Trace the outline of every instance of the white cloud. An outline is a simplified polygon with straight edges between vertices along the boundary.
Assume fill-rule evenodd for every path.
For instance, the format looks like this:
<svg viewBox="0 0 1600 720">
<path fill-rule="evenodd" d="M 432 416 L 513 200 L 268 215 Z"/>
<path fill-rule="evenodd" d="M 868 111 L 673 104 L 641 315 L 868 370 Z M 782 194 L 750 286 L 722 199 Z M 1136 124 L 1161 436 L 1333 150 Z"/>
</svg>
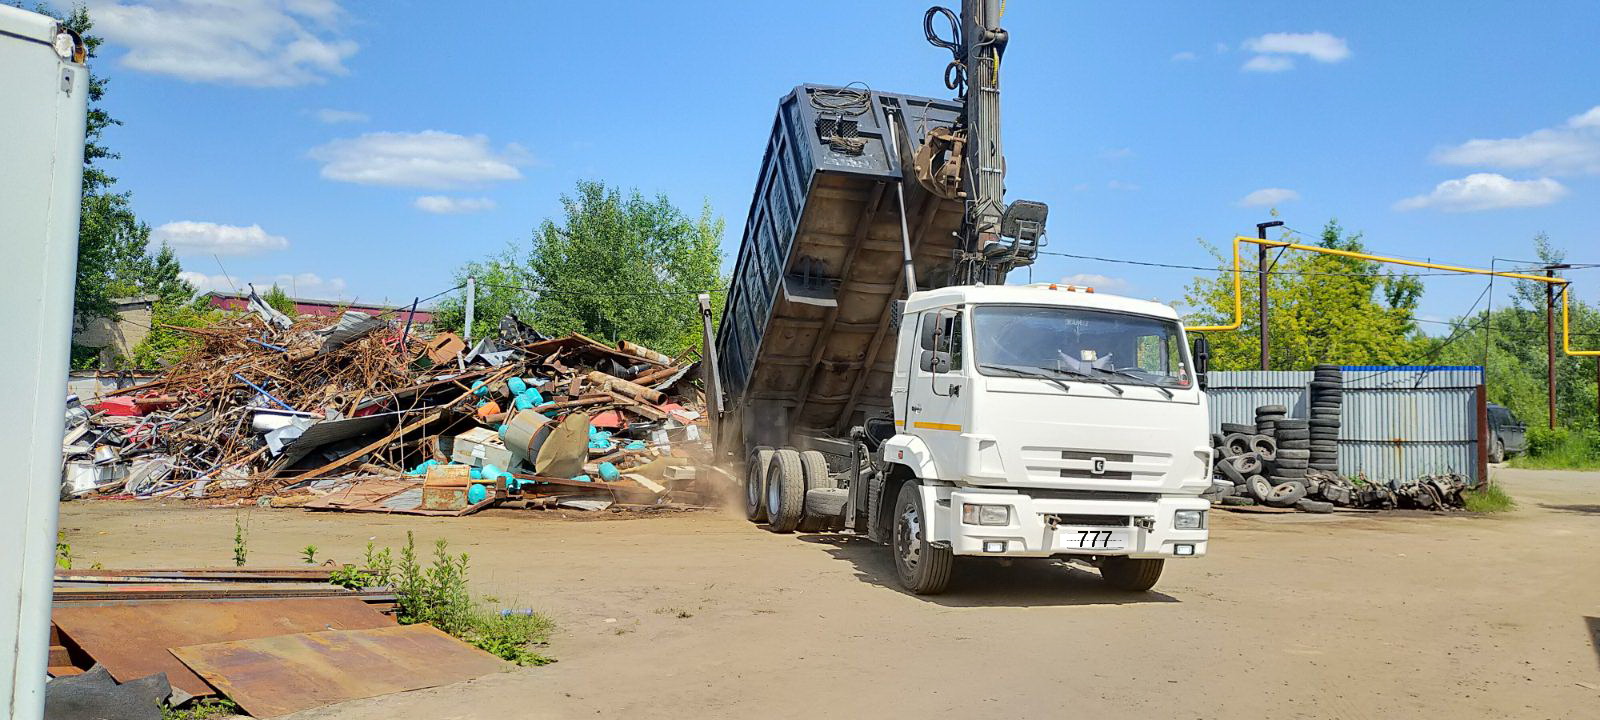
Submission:
<svg viewBox="0 0 1600 720">
<path fill-rule="evenodd" d="M 175 77 L 185 81 L 263 87 L 282 87 L 324 82 L 328 77 L 348 74 L 343 62 L 357 51 L 357 43 L 341 37 L 336 25 L 344 13 L 336 0 L 146 0 L 139 2 L 89 1 L 96 32 L 112 44 L 127 48 L 120 63 L 134 70 Z"/>
<path fill-rule="evenodd" d="M 487 137 L 482 135 L 466 136 L 433 130 L 415 133 L 389 132 L 367 133 L 355 138 L 334 140 L 311 150 L 310 157 L 324 163 L 320 175 L 329 180 L 362 184 L 430 188 L 445 188 L 521 179 L 521 174 L 515 165 L 526 162 L 527 154 L 520 146 L 511 143 L 499 152 L 492 148 Z"/>
<path fill-rule="evenodd" d="M 223 274 L 214 275 L 186 271 L 179 274 L 199 291 L 248 292 L 248 285 L 253 283 L 258 292 L 265 292 L 275 283 L 292 297 L 306 299 L 347 299 L 346 282 L 343 278 L 324 278 L 316 273 L 306 272 L 290 274 L 286 273 L 268 276 L 242 277 Z"/>
<path fill-rule="evenodd" d="M 1243 207 L 1253 207 L 1272 206 L 1297 200 L 1301 197 L 1298 192 L 1288 188 L 1263 188 L 1254 191 L 1243 197 L 1237 204 Z"/>
<path fill-rule="evenodd" d="M 1107 182 L 1107 188 L 1111 190 L 1124 191 L 1137 191 L 1142 187 L 1134 183 L 1114 179 Z"/>
<path fill-rule="evenodd" d="M 1190 62 L 1198 59 L 1198 55 L 1191 51 L 1181 51 L 1171 56 L 1171 61 L 1178 62 Z"/>
<path fill-rule="evenodd" d="M 208 222 L 188 221 L 177 221 L 164 224 L 153 229 L 150 238 L 156 243 L 169 245 L 178 255 L 250 255 L 287 249 L 290 243 L 286 238 L 268 233 L 258 225 L 236 226 Z"/>
<path fill-rule="evenodd" d="M 1512 208 L 1546 206 L 1558 201 L 1567 195 L 1567 189 L 1557 181 L 1547 178 L 1532 180 L 1514 180 L 1495 173 L 1475 173 L 1462 178 L 1440 182 L 1431 193 L 1404 199 L 1394 205 L 1396 210 L 1436 209 L 1449 212 L 1465 212 Z"/>
<path fill-rule="evenodd" d="M 413 203 L 415 207 L 426 212 L 442 214 L 459 214 L 485 211 L 495 208 L 496 204 L 492 199 L 479 197 L 475 198 L 468 198 L 432 195 L 432 196 L 418 196 Z"/>
<path fill-rule="evenodd" d="M 1220 54 L 1227 53 L 1230 49 L 1228 43 L 1219 42 L 1215 44 L 1215 49 L 1216 53 Z"/>
<path fill-rule="evenodd" d="M 1113 148 L 1105 150 L 1100 153 L 1100 158 L 1108 160 L 1118 160 L 1131 157 L 1136 153 L 1130 148 L 1124 146 L 1119 148 Z"/>
<path fill-rule="evenodd" d="M 364 123 L 370 119 L 368 115 L 360 112 L 328 108 L 321 108 L 311 113 L 321 122 L 327 124 L 354 123 Z"/>
<path fill-rule="evenodd" d="M 1345 40 L 1324 32 L 1312 32 L 1310 33 L 1270 33 L 1246 40 L 1242 45 L 1245 50 L 1264 55 L 1303 55 L 1323 63 L 1334 63 L 1347 59 L 1351 53 Z"/>
<path fill-rule="evenodd" d="M 1093 287 L 1098 290 L 1115 290 L 1127 288 L 1129 284 L 1127 280 L 1122 278 L 1090 273 L 1079 273 L 1063 277 L 1059 282 L 1065 284 Z"/>
<path fill-rule="evenodd" d="M 1242 70 L 1254 72 L 1282 72 L 1294 68 L 1294 62 L 1292 58 L 1283 56 L 1256 55 L 1242 65 Z"/>
<path fill-rule="evenodd" d="M 1553 175 L 1586 174 L 1600 174 L 1600 106 L 1596 106 L 1556 127 L 1540 129 L 1516 138 L 1490 139 L 1474 139 L 1457 146 L 1436 151 L 1431 158 L 1436 162 L 1453 165 L 1482 166 L 1504 169 L 1533 169 Z"/>
</svg>

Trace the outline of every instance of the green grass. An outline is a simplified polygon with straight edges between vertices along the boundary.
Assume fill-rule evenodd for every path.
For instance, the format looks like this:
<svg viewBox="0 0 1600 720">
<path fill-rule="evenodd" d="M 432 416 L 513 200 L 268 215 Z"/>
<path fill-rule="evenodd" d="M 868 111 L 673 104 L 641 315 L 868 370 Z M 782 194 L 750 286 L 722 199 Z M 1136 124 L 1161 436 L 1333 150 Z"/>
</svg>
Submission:
<svg viewBox="0 0 1600 720">
<path fill-rule="evenodd" d="M 200 699 L 181 708 L 163 707 L 163 720 L 208 720 L 216 718 L 243 714 L 239 706 L 228 699 Z"/>
<path fill-rule="evenodd" d="M 1515 508 L 1516 504 L 1513 498 L 1498 484 L 1488 484 L 1481 488 L 1469 490 L 1463 494 L 1466 509 L 1471 512 L 1482 513 L 1494 513 L 1510 511 Z"/>
<path fill-rule="evenodd" d="M 1527 453 L 1510 459 L 1509 464 L 1513 467 L 1531 469 L 1550 469 L 1589 470 L 1600 469 L 1600 433 L 1593 430 L 1570 430 L 1562 428 L 1552 430 L 1533 428 L 1528 431 L 1528 444 Z"/>
</svg>

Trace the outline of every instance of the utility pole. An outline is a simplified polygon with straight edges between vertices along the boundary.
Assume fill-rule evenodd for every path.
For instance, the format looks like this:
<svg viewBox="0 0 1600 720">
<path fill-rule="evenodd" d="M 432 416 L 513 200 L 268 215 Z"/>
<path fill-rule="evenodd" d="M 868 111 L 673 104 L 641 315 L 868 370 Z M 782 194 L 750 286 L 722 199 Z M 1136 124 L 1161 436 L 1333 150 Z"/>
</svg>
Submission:
<svg viewBox="0 0 1600 720">
<path fill-rule="evenodd" d="M 1260 369 L 1264 371 L 1270 370 L 1270 341 L 1268 323 L 1268 246 L 1258 245 L 1258 259 L 1259 263 L 1258 282 L 1259 286 L 1258 317 L 1260 332 Z M 1265 240 L 1267 236 L 1266 229 L 1284 225 L 1284 221 L 1271 221 L 1257 224 L 1258 238 Z"/>
<path fill-rule="evenodd" d="M 463 337 L 465 343 L 470 346 L 472 338 L 472 330 L 474 321 L 475 303 L 475 277 L 470 275 L 466 278 L 465 321 Z"/>
<path fill-rule="evenodd" d="M 1554 313 L 1555 303 L 1555 283 L 1546 283 L 1547 304 L 1546 308 L 1547 332 L 1547 378 L 1548 428 L 1554 430 L 1556 423 L 1556 377 Z M 1545 267 L 1546 277 L 1554 277 L 1554 270 L 1570 268 L 1569 264 L 1552 264 Z"/>
</svg>

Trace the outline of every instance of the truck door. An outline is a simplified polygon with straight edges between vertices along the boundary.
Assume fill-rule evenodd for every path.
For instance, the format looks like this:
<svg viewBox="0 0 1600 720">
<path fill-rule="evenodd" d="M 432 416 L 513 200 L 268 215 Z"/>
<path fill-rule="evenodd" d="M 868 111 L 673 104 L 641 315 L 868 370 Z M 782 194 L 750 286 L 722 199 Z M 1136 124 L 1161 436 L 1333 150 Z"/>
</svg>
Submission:
<svg viewBox="0 0 1600 720">
<path fill-rule="evenodd" d="M 918 338 L 910 369 L 906 432 L 921 438 L 932 453 L 940 474 L 946 478 L 953 478 L 962 471 L 962 434 L 970 423 L 970 390 L 966 375 L 963 326 L 964 312 L 954 308 L 924 311 L 919 317 Z"/>
</svg>

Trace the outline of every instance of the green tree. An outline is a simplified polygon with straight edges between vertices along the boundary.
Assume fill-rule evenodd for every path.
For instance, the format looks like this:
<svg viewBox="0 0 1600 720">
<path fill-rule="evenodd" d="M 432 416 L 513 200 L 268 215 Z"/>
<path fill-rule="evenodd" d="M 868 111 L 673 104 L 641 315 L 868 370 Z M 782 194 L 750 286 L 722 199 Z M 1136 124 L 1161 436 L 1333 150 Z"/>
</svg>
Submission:
<svg viewBox="0 0 1600 720">
<path fill-rule="evenodd" d="M 481 261 L 469 262 L 455 273 L 455 282 L 464 288 L 468 276 L 475 278 L 476 286 L 474 304 L 473 338 L 493 337 L 496 333 L 500 319 L 509 314 L 525 320 L 533 318 L 533 295 L 526 289 L 533 285 L 526 262 L 518 258 L 516 248 L 509 246 L 500 253 Z M 465 291 L 451 295 L 436 306 L 434 323 L 436 327 L 460 333 L 465 326 Z"/>
<path fill-rule="evenodd" d="M 1385 273 L 1379 263 L 1341 256 L 1289 250 L 1277 258 L 1268 279 L 1268 302 L 1272 370 L 1307 369 L 1318 363 L 1361 365 L 1400 364 L 1414 361 L 1426 343 L 1411 318 L 1423 291 L 1420 281 L 1412 276 Z M 1256 272 L 1244 274 L 1244 324 L 1236 331 L 1209 333 L 1215 370 L 1259 369 Z M 1225 325 L 1233 320 L 1233 298 L 1231 265 L 1214 246 L 1211 250 L 1223 272 L 1194 279 L 1186 295 L 1186 304 L 1193 309 L 1186 317 L 1186 324 Z M 1329 221 L 1316 244 L 1325 248 L 1362 251 L 1361 234 L 1347 235 L 1337 221 Z"/>
<path fill-rule="evenodd" d="M 1505 406 L 1530 427 L 1548 426 L 1545 283 L 1515 280 L 1511 304 L 1453 319 L 1452 332 L 1430 340 L 1430 353 L 1438 356 L 1438 364 L 1486 366 L 1486 388 L 1488 400 Z M 1562 351 L 1560 304 L 1559 295 L 1555 309 L 1557 425 L 1572 428 L 1596 428 L 1596 358 L 1568 356 Z M 1571 298 L 1570 317 L 1573 350 L 1600 349 L 1600 305 L 1584 301 L 1576 294 Z M 1542 233 L 1532 240 L 1541 264 L 1561 264 L 1565 255 Z M 1576 284 L 1567 289 L 1576 293 L 1582 284 Z"/>
<path fill-rule="evenodd" d="M 546 334 L 582 333 L 607 340 L 627 339 L 673 354 L 699 342 L 699 319 L 695 294 L 722 287 L 720 241 L 725 225 L 706 204 L 697 218 L 690 218 L 662 195 L 648 200 L 636 190 L 625 193 L 599 182 L 579 181 L 574 194 L 563 196 L 564 220 L 546 220 L 535 230 L 525 258 L 511 250 L 482 263 L 469 264 L 456 274 L 461 281 L 470 271 L 486 284 L 501 277 L 507 285 L 529 288 L 527 299 L 479 292 L 475 332 L 483 332 L 505 312 L 521 312 L 522 318 Z M 462 322 L 461 299 L 453 296 L 440 305 L 440 324 L 459 330 Z"/>
<path fill-rule="evenodd" d="M 294 300 L 275 282 L 266 292 L 261 294 L 261 298 L 269 306 L 288 316 L 291 320 L 297 317 L 298 313 Z"/>
</svg>

